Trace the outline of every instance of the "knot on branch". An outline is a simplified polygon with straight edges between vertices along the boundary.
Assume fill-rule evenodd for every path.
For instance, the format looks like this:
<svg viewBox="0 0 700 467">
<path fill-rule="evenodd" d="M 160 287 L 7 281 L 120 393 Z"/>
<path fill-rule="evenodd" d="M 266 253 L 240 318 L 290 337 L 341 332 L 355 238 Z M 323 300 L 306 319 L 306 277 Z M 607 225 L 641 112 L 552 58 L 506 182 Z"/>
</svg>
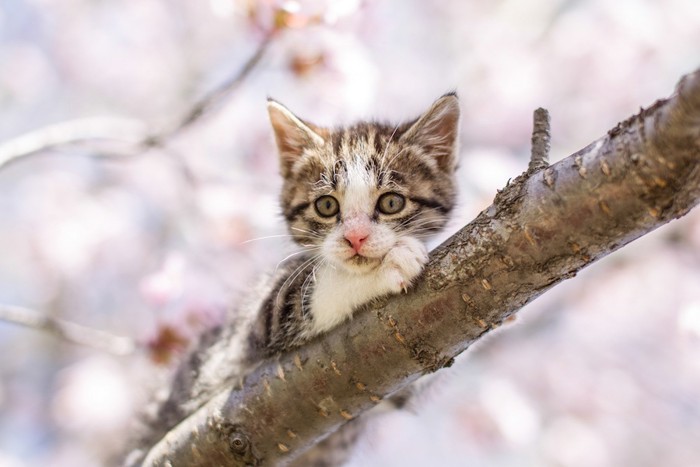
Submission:
<svg viewBox="0 0 700 467">
<path fill-rule="evenodd" d="M 261 460 L 254 454 L 252 445 L 248 436 L 246 435 L 241 426 L 230 423 L 223 423 L 219 429 L 222 436 L 223 440 L 228 446 L 230 452 L 234 457 L 231 464 L 237 465 L 256 466 L 261 464 Z"/>
</svg>

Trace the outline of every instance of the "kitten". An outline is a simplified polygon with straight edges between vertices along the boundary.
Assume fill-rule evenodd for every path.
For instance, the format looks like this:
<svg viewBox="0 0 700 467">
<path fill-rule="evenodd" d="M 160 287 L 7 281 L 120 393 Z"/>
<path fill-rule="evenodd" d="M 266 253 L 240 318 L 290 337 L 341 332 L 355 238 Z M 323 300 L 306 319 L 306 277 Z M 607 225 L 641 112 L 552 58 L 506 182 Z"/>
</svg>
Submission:
<svg viewBox="0 0 700 467">
<path fill-rule="evenodd" d="M 250 368 L 262 359 L 300 345 L 314 336 L 327 331 L 350 317 L 355 309 L 379 296 L 406 291 L 420 273 L 428 257 L 423 240 L 443 228 L 455 203 L 455 171 L 459 117 L 458 99 L 454 93 L 440 97 L 419 119 L 395 126 L 366 122 L 335 130 L 318 127 L 300 119 L 279 103 L 269 100 L 268 109 L 278 148 L 284 181 L 281 199 L 282 210 L 291 235 L 306 251 L 278 271 L 270 283 L 251 295 L 248 302 L 240 305 L 227 323 L 204 334 L 199 344 L 180 365 L 166 395 L 142 421 L 124 465 L 139 466 L 149 449 L 171 428 L 195 411 L 228 384 L 237 384 Z M 355 439 L 355 430 L 349 430 L 349 439 Z"/>
<path fill-rule="evenodd" d="M 314 336 L 329 330 L 350 317 L 355 309 L 379 296 L 405 291 L 419 274 L 427 260 L 427 251 L 423 240 L 443 228 L 455 203 L 455 172 L 458 136 L 459 112 L 458 100 L 455 94 L 447 94 L 438 99 L 429 110 L 416 120 L 395 126 L 366 122 L 340 129 L 323 128 L 304 121 L 274 100 L 268 100 L 268 110 L 278 148 L 284 182 L 281 199 L 282 210 L 293 239 L 308 250 L 286 269 L 263 304 L 249 339 L 253 358 L 278 353 L 301 344 Z"/>
</svg>

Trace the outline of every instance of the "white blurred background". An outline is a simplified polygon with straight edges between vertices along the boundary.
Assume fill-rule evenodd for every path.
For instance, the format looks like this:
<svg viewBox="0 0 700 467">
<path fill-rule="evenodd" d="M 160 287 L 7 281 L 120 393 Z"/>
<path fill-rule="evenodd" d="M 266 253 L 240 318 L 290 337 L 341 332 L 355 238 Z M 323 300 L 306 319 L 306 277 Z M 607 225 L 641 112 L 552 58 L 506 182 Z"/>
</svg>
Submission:
<svg viewBox="0 0 700 467">
<path fill-rule="evenodd" d="M 331 125 L 368 117 L 397 120 L 415 117 L 440 95 L 456 88 L 463 106 L 460 209 L 444 238 L 489 205 L 497 190 L 527 167 L 533 109 L 543 105 L 552 116 L 552 160 L 559 160 L 598 138 L 615 124 L 670 93 L 680 76 L 700 66 L 700 6 L 696 0 L 337 0 L 333 1 L 209 0 L 1 0 L 0 5 L 0 143 L 0 158 L 21 135 L 65 122 L 58 134 L 99 132 L 129 141 L 145 129 L 167 128 L 203 96 L 235 75 L 274 27 L 278 30 L 268 49 L 238 89 L 212 111 L 168 141 L 165 147 L 108 158 L 92 144 L 45 150 L 0 167 L 0 303 L 17 305 L 137 341 L 140 349 L 123 357 L 63 342 L 48 333 L 0 322 L 0 466 L 100 466 L 102 454 L 119 446 L 133 414 L 143 402 L 154 373 L 175 364 L 181 348 L 245 292 L 257 272 L 271 268 L 294 249 L 283 237 L 249 241 L 286 232 L 276 204 L 280 185 L 276 156 L 265 110 L 265 97 L 272 96 L 314 123 Z M 352 463 L 357 466 L 411 466 L 694 467 L 700 460 L 700 210 L 633 243 L 549 292 L 441 373 L 411 410 L 390 416 L 370 433 Z"/>
</svg>

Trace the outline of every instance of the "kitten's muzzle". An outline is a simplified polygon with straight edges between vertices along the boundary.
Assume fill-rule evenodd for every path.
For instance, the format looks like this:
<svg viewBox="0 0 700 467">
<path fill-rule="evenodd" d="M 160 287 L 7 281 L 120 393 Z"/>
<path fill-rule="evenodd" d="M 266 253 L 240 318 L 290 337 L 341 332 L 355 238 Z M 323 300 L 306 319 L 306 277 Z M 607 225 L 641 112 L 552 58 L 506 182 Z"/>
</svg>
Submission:
<svg viewBox="0 0 700 467">
<path fill-rule="evenodd" d="M 359 254 L 356 254 L 346 261 L 356 267 L 360 267 L 365 268 L 369 266 L 377 267 L 381 262 L 381 261 L 375 258 L 371 258 L 363 256 Z"/>
<path fill-rule="evenodd" d="M 344 223 L 343 235 L 348 244 L 355 252 L 359 254 L 362 247 L 369 237 L 371 230 L 371 224 L 369 219 L 367 216 L 359 215 L 355 215 L 344 220 L 343 225 Z"/>
<path fill-rule="evenodd" d="M 363 232 L 354 231 L 350 232 L 346 232 L 344 236 L 345 240 L 347 241 L 349 245 L 355 252 L 359 254 L 360 250 L 367 239 L 369 235 Z"/>
</svg>

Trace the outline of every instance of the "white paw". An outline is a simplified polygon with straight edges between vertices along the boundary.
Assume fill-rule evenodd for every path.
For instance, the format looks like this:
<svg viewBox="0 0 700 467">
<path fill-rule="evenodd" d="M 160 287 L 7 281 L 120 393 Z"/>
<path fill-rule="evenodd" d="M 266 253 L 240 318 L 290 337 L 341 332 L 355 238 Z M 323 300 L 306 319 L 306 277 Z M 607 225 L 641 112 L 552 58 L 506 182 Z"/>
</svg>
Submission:
<svg viewBox="0 0 700 467">
<path fill-rule="evenodd" d="M 406 292 L 411 283 L 421 272 L 428 259 L 427 249 L 423 243 L 416 239 L 412 238 L 400 238 L 392 249 L 386 255 L 381 266 L 383 274 L 390 292 L 394 293 L 398 293 L 402 291 Z"/>
</svg>

